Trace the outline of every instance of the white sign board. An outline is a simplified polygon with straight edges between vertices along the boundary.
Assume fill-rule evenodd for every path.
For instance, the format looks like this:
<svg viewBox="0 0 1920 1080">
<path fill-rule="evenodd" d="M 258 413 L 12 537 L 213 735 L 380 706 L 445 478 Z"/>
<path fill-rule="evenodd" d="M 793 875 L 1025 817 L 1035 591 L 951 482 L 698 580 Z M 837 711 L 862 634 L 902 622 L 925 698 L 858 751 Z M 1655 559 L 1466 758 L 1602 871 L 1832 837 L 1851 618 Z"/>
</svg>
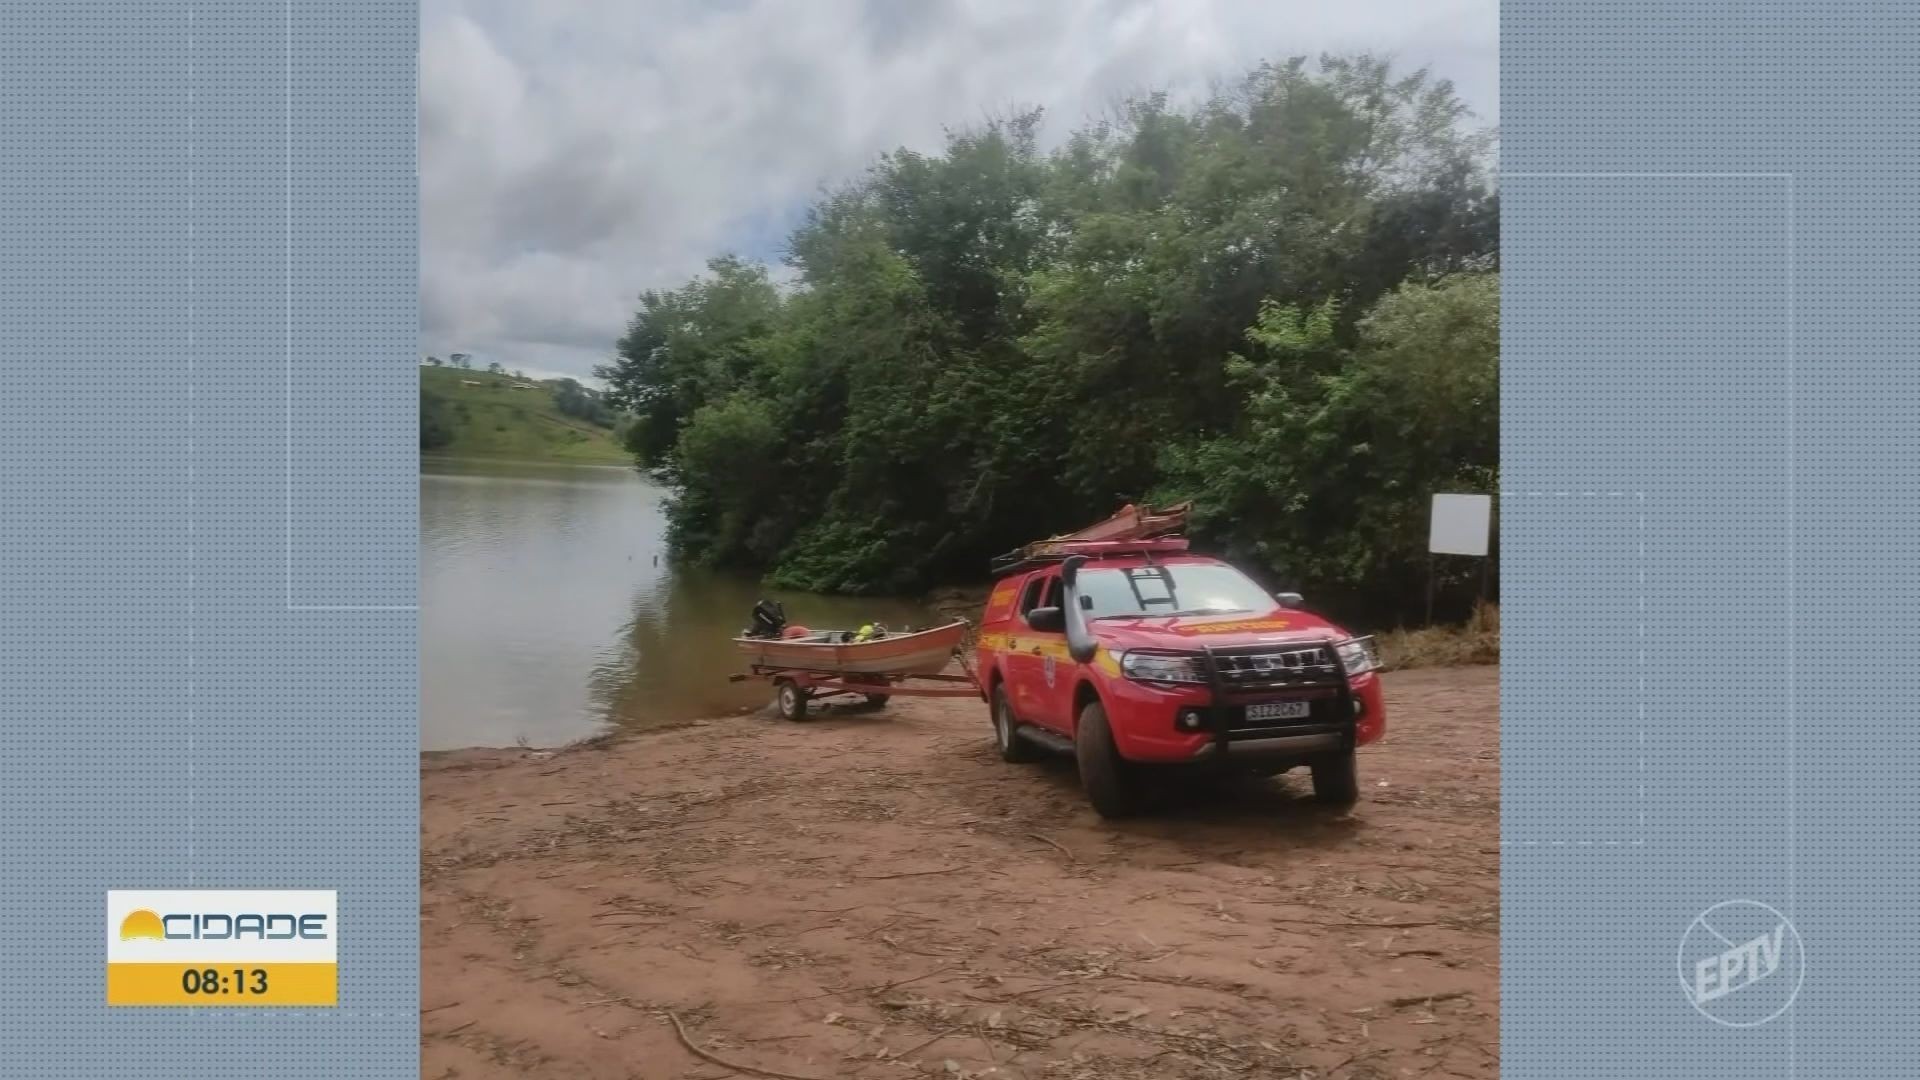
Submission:
<svg viewBox="0 0 1920 1080">
<path fill-rule="evenodd" d="M 1489 547 L 1492 496 L 1483 494 L 1435 494 L 1432 500 L 1429 551 L 1436 554 L 1487 556 Z"/>
</svg>

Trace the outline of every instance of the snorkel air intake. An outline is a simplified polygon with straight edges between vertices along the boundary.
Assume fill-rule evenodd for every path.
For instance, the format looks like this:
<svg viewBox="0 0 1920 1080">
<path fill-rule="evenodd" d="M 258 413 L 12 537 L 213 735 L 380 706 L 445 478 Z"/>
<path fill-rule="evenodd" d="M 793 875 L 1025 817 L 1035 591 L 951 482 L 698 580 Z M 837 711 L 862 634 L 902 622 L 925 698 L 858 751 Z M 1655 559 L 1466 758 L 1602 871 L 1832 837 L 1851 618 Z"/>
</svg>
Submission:
<svg viewBox="0 0 1920 1080">
<path fill-rule="evenodd" d="M 1093 659 L 1099 645 L 1090 632 L 1077 587 L 1077 576 L 1080 568 L 1087 560 L 1085 555 L 1074 555 L 1066 559 L 1062 565 L 1061 576 L 1063 587 L 1063 621 L 1070 657 L 1077 663 L 1085 664 Z"/>
</svg>

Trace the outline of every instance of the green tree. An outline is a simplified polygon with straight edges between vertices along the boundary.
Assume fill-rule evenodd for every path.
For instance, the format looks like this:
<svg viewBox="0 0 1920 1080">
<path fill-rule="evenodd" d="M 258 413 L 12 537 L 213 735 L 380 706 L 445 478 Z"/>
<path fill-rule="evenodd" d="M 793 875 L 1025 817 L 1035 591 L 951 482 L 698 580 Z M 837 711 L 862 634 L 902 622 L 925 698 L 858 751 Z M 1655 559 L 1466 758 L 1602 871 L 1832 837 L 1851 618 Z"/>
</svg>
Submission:
<svg viewBox="0 0 1920 1080">
<path fill-rule="evenodd" d="M 454 427 L 451 405 L 439 395 L 423 390 L 420 395 L 419 446 L 421 450 L 436 450 L 449 445 L 453 439 Z"/>
<path fill-rule="evenodd" d="M 1245 415 L 1230 432 L 1163 449 L 1161 497 L 1197 500 L 1197 532 L 1287 583 L 1328 587 L 1346 603 L 1390 615 L 1409 616 L 1424 587 L 1426 519 L 1430 496 L 1437 491 L 1493 491 L 1498 485 L 1498 275 L 1485 272 L 1403 285 L 1383 299 L 1358 323 L 1358 342 L 1351 349 L 1336 343 L 1330 308 L 1307 312 L 1270 304 L 1246 337 L 1254 348 L 1231 364 L 1234 379 L 1246 392 Z"/>
<path fill-rule="evenodd" d="M 1022 110 L 949 135 L 938 154 L 901 148 L 817 201 L 787 242 L 793 285 L 776 289 L 764 267 L 726 256 L 680 288 L 647 292 L 607 368 L 605 405 L 633 416 L 621 435 L 640 463 L 673 488 L 670 521 L 682 557 L 764 571 L 790 586 L 844 591 L 894 590 L 979 575 L 987 557 L 1035 537 L 1074 527 L 1155 492 L 1198 497 L 1202 538 L 1304 587 L 1338 587 L 1365 604 L 1387 601 L 1424 562 L 1408 545 L 1410 515 L 1430 484 L 1467 485 L 1492 478 L 1493 388 L 1468 378 L 1493 371 L 1498 205 L 1490 174 L 1492 133 L 1474 131 L 1450 84 L 1363 56 L 1261 65 L 1211 99 L 1187 108 L 1148 94 L 1042 152 L 1039 110 Z"/>
<path fill-rule="evenodd" d="M 677 290 L 644 292 L 640 309 L 617 345 L 617 359 L 594 373 L 609 384 L 608 397 L 613 404 L 639 417 L 629 442 L 642 464 L 669 480 L 677 475 L 674 452 L 683 422 L 703 404 L 722 398 L 746 381 L 755 368 L 758 345 L 776 329 L 783 302 L 764 268 L 727 255 L 709 262 L 709 274 Z"/>
<path fill-rule="evenodd" d="M 551 393 L 556 409 L 565 415 L 583 420 L 601 427 L 615 428 L 618 414 L 596 392 L 568 377 L 555 381 Z"/>
</svg>

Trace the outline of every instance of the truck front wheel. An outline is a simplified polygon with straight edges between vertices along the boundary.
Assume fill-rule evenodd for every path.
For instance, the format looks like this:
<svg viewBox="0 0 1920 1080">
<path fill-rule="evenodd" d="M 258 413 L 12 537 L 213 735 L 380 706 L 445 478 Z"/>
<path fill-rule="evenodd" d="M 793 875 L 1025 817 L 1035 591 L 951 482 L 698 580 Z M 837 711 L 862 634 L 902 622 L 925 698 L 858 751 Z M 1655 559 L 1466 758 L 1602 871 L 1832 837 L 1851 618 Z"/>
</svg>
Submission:
<svg viewBox="0 0 1920 1080">
<path fill-rule="evenodd" d="M 1357 802 L 1359 795 L 1359 785 L 1357 773 L 1357 756 L 1351 749 L 1342 753 L 1329 754 L 1312 762 L 1310 766 L 1315 800 L 1325 804 L 1347 806 Z"/>
<path fill-rule="evenodd" d="M 1114 819 L 1130 816 L 1138 811 L 1141 802 L 1140 779 L 1136 768 L 1121 757 L 1113 740 L 1104 709 L 1097 700 L 1081 709 L 1076 731 L 1075 746 L 1079 773 L 1091 804 L 1103 818 Z"/>
</svg>

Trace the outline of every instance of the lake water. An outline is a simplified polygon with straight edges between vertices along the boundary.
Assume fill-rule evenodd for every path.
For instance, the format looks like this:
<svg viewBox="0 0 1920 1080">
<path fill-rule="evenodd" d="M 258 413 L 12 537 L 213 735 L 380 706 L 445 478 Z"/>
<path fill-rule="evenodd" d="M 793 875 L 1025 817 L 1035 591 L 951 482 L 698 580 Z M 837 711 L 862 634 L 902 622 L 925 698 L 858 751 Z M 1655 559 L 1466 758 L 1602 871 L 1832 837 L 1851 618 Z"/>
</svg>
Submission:
<svg viewBox="0 0 1920 1080">
<path fill-rule="evenodd" d="M 816 628 L 854 626 L 877 618 L 896 628 L 939 621 L 926 607 L 904 600 L 812 596 L 764 588 L 751 579 L 671 567 L 666 552 L 661 491 L 629 468 L 533 465 L 424 459 L 421 467 L 421 579 L 422 749 L 517 745 L 555 746 L 622 727 L 641 727 L 741 711 L 766 704 L 771 691 L 759 682 L 730 684 L 725 676 L 739 669 L 730 639 L 747 625 L 753 603 L 764 595 L 782 601 L 792 621 Z"/>
</svg>

